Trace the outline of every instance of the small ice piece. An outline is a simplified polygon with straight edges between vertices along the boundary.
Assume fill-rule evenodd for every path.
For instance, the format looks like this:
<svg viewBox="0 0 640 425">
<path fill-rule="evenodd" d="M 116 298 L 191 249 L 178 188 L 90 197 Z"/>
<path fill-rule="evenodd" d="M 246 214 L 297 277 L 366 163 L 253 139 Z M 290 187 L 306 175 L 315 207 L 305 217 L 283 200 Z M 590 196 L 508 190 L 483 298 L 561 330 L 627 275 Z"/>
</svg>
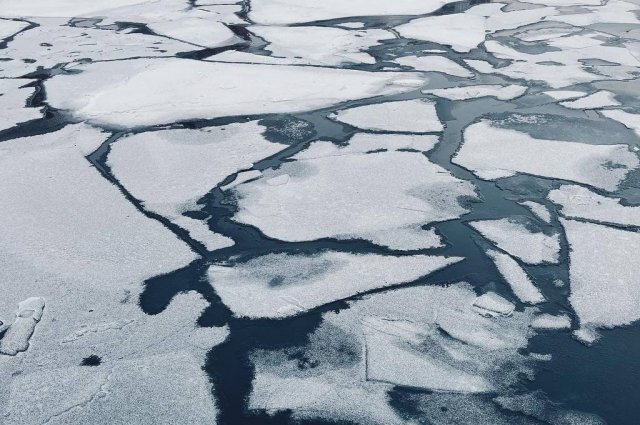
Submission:
<svg viewBox="0 0 640 425">
<path fill-rule="evenodd" d="M 518 173 L 524 173 L 551 178 L 568 180 L 587 184 L 613 192 L 631 169 L 635 169 L 640 162 L 636 154 L 630 151 L 628 145 L 596 145 L 562 141 L 535 139 L 527 134 L 515 130 L 493 127 L 490 121 L 485 120 L 467 127 L 464 133 L 464 143 L 451 161 L 472 171 L 482 179 L 493 180 L 512 176 Z"/>
<path fill-rule="evenodd" d="M 601 90 L 594 93 L 576 100 L 560 102 L 560 105 L 572 109 L 596 109 L 604 107 L 622 105 L 615 98 L 615 94 L 605 90 Z"/>
<path fill-rule="evenodd" d="M 420 99 L 387 102 L 368 105 L 342 110 L 329 116 L 331 118 L 358 128 L 369 130 L 408 132 L 420 133 L 425 132 L 439 132 L 443 130 L 443 126 L 439 119 L 433 102 Z"/>
<path fill-rule="evenodd" d="M 198 61 L 178 58 L 161 59 L 138 59 L 89 63 L 76 66 L 79 73 L 58 75 L 46 81 L 47 99 L 49 104 L 57 108 L 67 110 L 79 118 L 116 126 L 131 127 L 170 123 L 187 120 L 258 114 L 303 112 L 332 106 L 345 101 L 401 93 L 413 90 L 414 86 L 407 86 L 403 80 L 410 77 L 420 82 L 415 73 L 373 72 L 305 66 L 279 66 Z"/>
<path fill-rule="evenodd" d="M 273 57 L 284 58 L 286 63 L 327 66 L 338 66 L 351 63 L 361 63 L 374 64 L 376 59 L 365 51 L 378 44 L 383 40 L 393 39 L 394 35 L 390 32 L 382 29 L 360 30 L 348 30 L 339 28 L 312 26 L 281 27 L 277 26 L 251 26 L 246 28 L 269 43 L 264 49 L 271 51 Z"/>
<path fill-rule="evenodd" d="M 532 211 L 532 213 L 546 223 L 550 223 L 552 218 L 549 209 L 543 204 L 538 202 L 532 201 L 524 201 L 519 203 Z"/>
<path fill-rule="evenodd" d="M 0 341 L 0 353 L 7 355 L 14 356 L 18 353 L 26 351 L 29 346 L 29 341 L 35 330 L 36 326 L 42 317 L 45 304 L 45 300 L 40 297 L 31 297 L 19 303 L 18 309 L 15 320 L 10 326 L 3 337 Z"/>
<path fill-rule="evenodd" d="M 629 324 L 640 319 L 640 281 L 637 275 L 637 270 L 632 265 L 640 264 L 640 232 L 621 230 L 615 228 L 572 220 L 561 219 L 570 248 L 569 260 L 570 294 L 569 300 L 579 319 L 581 328 L 606 328 Z"/>
<path fill-rule="evenodd" d="M 611 109 L 609 110 L 603 110 L 599 112 L 606 117 L 617 121 L 621 123 L 628 128 L 634 131 L 636 135 L 640 136 L 640 114 L 636 114 L 627 112 L 623 110 L 617 109 Z"/>
<path fill-rule="evenodd" d="M 553 315 L 544 313 L 537 316 L 532 320 L 531 326 L 536 329 L 549 330 L 554 330 L 569 329 L 571 326 L 571 320 L 568 316 L 564 315 Z"/>
<path fill-rule="evenodd" d="M 434 55 L 428 56 L 409 56 L 396 59 L 395 62 L 401 65 L 411 67 L 417 71 L 428 72 L 437 72 L 460 77 L 469 78 L 475 76 L 472 72 L 458 64 L 452 60 L 444 56 Z"/>
<path fill-rule="evenodd" d="M 280 318 L 296 315 L 325 304 L 353 296 L 362 292 L 393 286 L 412 281 L 463 259 L 456 257 L 449 258 L 419 255 L 415 256 L 386 256 L 370 254 L 361 255 L 336 252 L 327 252 L 311 256 L 283 254 L 271 254 L 231 266 L 210 266 L 208 274 L 210 283 L 226 305 L 239 317 L 262 318 Z"/>
<path fill-rule="evenodd" d="M 531 304 L 538 304 L 545 300 L 541 292 L 534 284 L 528 275 L 516 261 L 508 255 L 499 252 L 494 250 L 490 250 L 486 253 L 494 262 L 500 273 L 510 286 L 512 290 L 521 302 Z"/>
<path fill-rule="evenodd" d="M 561 101 L 583 97 L 587 94 L 585 92 L 572 90 L 554 90 L 550 91 L 545 91 L 541 93 L 552 98 L 557 101 Z"/>
<path fill-rule="evenodd" d="M 477 312 L 484 316 L 491 317 L 496 317 L 498 316 L 507 317 L 512 315 L 515 309 L 515 305 L 494 292 L 488 292 L 476 298 L 473 305 Z"/>
<path fill-rule="evenodd" d="M 239 172 L 234 180 L 228 184 L 219 186 L 221 190 L 228 190 L 233 188 L 248 181 L 253 180 L 262 176 L 262 172 L 258 170 L 250 170 L 244 171 Z"/>
<path fill-rule="evenodd" d="M 433 0 L 425 2 L 416 2 L 412 0 L 397 0 L 393 2 L 386 0 L 351 0 L 347 2 L 340 0 L 309 0 L 302 2 L 295 0 L 282 0 L 278 1 L 266 0 L 252 0 L 249 17 L 254 22 L 266 25 L 284 25 L 342 18 L 368 16 L 405 15 L 420 15 L 436 11 L 445 4 L 446 0 Z"/>
<path fill-rule="evenodd" d="M 440 391 L 470 393 L 487 392 L 493 389 L 492 384 L 481 376 L 469 374 L 446 363 L 433 358 L 427 354 L 412 349 L 406 341 L 407 337 L 424 337 L 424 329 L 420 326 L 408 321 L 398 321 L 367 318 L 364 325 L 366 342 L 367 368 L 367 379 L 389 383 L 396 385 Z"/>
<path fill-rule="evenodd" d="M 420 152 L 401 151 L 365 152 L 389 146 L 392 139 L 399 146 L 421 142 L 425 148 L 434 144 L 435 139 L 399 139 L 381 135 L 375 138 L 352 138 L 355 144 L 342 147 L 323 141 L 315 142 L 276 169 L 263 170 L 263 178 L 234 187 L 239 208 L 232 220 L 257 227 L 269 237 L 287 241 L 302 241 L 326 238 L 347 239 L 365 239 L 394 249 L 407 250 L 441 246 L 441 239 L 432 228 L 425 230 L 426 224 L 457 218 L 469 211 L 458 202 L 464 198 L 473 199 L 476 195 L 472 184 L 456 178 L 443 168 L 432 163 Z M 267 181 L 282 174 L 289 174 L 289 182 L 284 185 L 271 185 Z"/>
<path fill-rule="evenodd" d="M 591 220 L 606 223 L 628 226 L 640 226 L 640 206 L 628 206 L 622 205 L 620 198 L 611 198 L 600 195 L 586 188 L 575 185 L 563 185 L 556 189 L 551 191 L 548 196 L 550 200 L 561 207 L 561 214 L 568 218 L 577 218 Z"/>
<path fill-rule="evenodd" d="M 465 100 L 486 97 L 494 97 L 500 100 L 510 100 L 523 95 L 526 91 L 527 87 L 519 85 L 474 85 L 470 86 L 464 86 L 448 88 L 424 90 L 421 93 L 433 95 L 451 100 Z"/>
<path fill-rule="evenodd" d="M 559 258 L 560 243 L 558 234 L 550 235 L 546 235 L 542 231 L 532 232 L 527 226 L 528 222 L 509 218 L 494 220 L 488 220 L 471 222 L 470 225 L 485 237 L 494 243 L 501 249 L 518 258 L 528 264 L 557 263 Z"/>
<path fill-rule="evenodd" d="M 593 328 L 589 327 L 583 327 L 573 331 L 573 335 L 577 340 L 586 345 L 590 346 L 597 342 L 602 336 Z"/>
<path fill-rule="evenodd" d="M 251 168 L 254 162 L 274 154 L 283 149 L 286 145 L 270 142 L 261 135 L 265 128 L 255 121 L 198 129 L 186 129 L 164 130 L 134 134 L 121 138 L 112 144 L 108 157 L 108 162 L 114 175 L 133 196 L 144 203 L 145 208 L 161 214 L 171 219 L 179 217 L 182 212 L 223 181 L 228 176 L 246 168 Z"/>
</svg>

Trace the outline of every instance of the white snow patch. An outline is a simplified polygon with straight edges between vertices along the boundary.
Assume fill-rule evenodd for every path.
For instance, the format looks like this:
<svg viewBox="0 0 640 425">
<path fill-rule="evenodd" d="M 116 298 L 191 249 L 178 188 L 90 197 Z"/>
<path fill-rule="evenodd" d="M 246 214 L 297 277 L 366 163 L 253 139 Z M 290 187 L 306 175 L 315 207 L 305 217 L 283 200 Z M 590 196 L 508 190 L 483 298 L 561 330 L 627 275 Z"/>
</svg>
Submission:
<svg viewBox="0 0 640 425">
<path fill-rule="evenodd" d="M 4 78 L 0 80 L 0 110 L 2 110 L 0 117 L 0 131 L 7 129 L 21 123 L 43 117 L 40 108 L 27 108 L 26 103 L 29 97 L 34 94 L 34 88 L 30 87 L 20 88 L 32 81 L 25 79 L 12 79 Z"/>
</svg>

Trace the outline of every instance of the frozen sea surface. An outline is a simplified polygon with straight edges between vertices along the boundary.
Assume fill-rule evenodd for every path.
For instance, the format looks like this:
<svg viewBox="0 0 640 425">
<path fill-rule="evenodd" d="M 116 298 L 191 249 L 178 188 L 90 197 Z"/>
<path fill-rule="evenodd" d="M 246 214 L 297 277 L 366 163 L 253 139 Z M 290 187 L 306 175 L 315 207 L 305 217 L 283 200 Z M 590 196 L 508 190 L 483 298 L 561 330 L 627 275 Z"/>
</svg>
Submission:
<svg viewBox="0 0 640 425">
<path fill-rule="evenodd" d="M 640 414 L 640 85 L 640 5 L 637 0 L 113 0 L 0 0 L 0 424 L 432 425 L 637 425 Z"/>
</svg>

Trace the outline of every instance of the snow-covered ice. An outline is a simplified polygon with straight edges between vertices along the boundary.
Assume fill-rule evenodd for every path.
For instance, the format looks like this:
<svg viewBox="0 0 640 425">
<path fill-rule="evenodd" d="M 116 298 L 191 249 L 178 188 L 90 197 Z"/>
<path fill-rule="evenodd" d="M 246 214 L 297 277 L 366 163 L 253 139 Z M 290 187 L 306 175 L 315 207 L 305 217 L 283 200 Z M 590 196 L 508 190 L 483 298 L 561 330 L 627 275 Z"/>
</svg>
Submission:
<svg viewBox="0 0 640 425">
<path fill-rule="evenodd" d="M 515 309 L 515 305 L 494 292 L 488 292 L 475 299 L 473 306 L 482 314 L 488 317 L 501 316 L 508 316 L 512 315 Z"/>
<path fill-rule="evenodd" d="M 547 207 L 543 204 L 538 202 L 532 201 L 524 201 L 519 203 L 529 209 L 530 209 L 533 214 L 546 223 L 551 223 L 551 213 Z"/>
<path fill-rule="evenodd" d="M 31 297 L 19 303 L 14 322 L 9 327 L 2 339 L 0 341 L 0 353 L 7 355 L 15 355 L 20 352 L 26 351 L 29 346 L 29 341 L 35 330 L 37 323 L 41 320 L 45 304 L 45 299 L 38 297 Z"/>
<path fill-rule="evenodd" d="M 429 55 L 425 56 L 409 56 L 397 58 L 394 62 L 400 65 L 411 67 L 417 71 L 428 72 L 438 72 L 450 75 L 466 78 L 473 77 L 473 73 L 459 64 L 444 56 L 434 55 Z"/>
<path fill-rule="evenodd" d="M 104 62 L 78 66 L 79 74 L 59 75 L 47 81 L 46 86 L 49 104 L 67 110 L 75 117 L 112 125 L 130 127 L 198 119 L 209 119 L 224 116 L 295 112 L 300 112 L 327 107 L 348 100 L 400 93 L 414 88 L 406 85 L 406 75 L 402 73 L 372 73 L 363 71 L 294 66 L 278 66 L 195 61 L 186 59 L 139 59 L 123 62 Z M 168 103 L 172 108 L 163 108 Z"/>
<path fill-rule="evenodd" d="M 615 98 L 615 94 L 604 90 L 601 90 L 587 96 L 574 100 L 560 102 L 560 105 L 572 109 L 594 109 L 612 106 L 618 106 L 621 104 Z"/>
<path fill-rule="evenodd" d="M 510 100 L 518 97 L 524 94 L 527 89 L 525 86 L 517 85 L 509 85 L 505 86 L 499 85 L 471 85 L 469 86 L 463 86 L 448 88 L 423 90 L 422 92 L 451 100 L 465 100 L 486 97 L 494 97 L 500 100 Z"/>
<path fill-rule="evenodd" d="M 350 297 L 362 292 L 394 286 L 413 281 L 463 259 L 455 257 L 449 258 L 423 255 L 398 257 L 369 254 L 360 255 L 337 252 L 325 252 L 312 256 L 285 254 L 271 254 L 231 266 L 211 266 L 208 273 L 209 281 L 223 301 L 237 316 L 256 318 L 262 317 L 279 318 L 303 313 L 318 306 Z"/>
<path fill-rule="evenodd" d="M 639 163 L 637 155 L 629 150 L 628 145 L 597 145 L 582 143 L 537 139 L 519 131 L 492 126 L 490 121 L 484 120 L 468 127 L 464 133 L 464 143 L 451 161 L 473 171 L 480 178 L 491 180 L 512 176 L 518 173 L 523 173 L 584 183 L 610 191 L 614 191 L 630 170 L 635 169 Z"/>
<path fill-rule="evenodd" d="M 636 135 L 640 136 L 640 114 L 630 113 L 626 111 L 618 109 L 609 109 L 600 111 L 601 114 L 608 118 L 612 119 L 621 123 L 636 133 Z"/>
<path fill-rule="evenodd" d="M 531 279 L 518 263 L 508 255 L 494 250 L 490 250 L 486 253 L 494 262 L 498 270 L 510 286 L 515 295 L 524 303 L 535 304 L 543 302 L 544 298 L 539 289 L 534 284 Z"/>
<path fill-rule="evenodd" d="M 531 326 L 536 329 L 552 330 L 565 329 L 569 329 L 571 326 L 571 320 L 568 316 L 564 315 L 541 314 L 536 316 L 532 322 Z"/>
<path fill-rule="evenodd" d="M 426 100 L 417 99 L 411 100 L 379 103 L 342 110 L 329 116 L 334 119 L 361 129 L 385 131 L 410 132 L 418 133 L 425 132 L 439 132 L 443 130 L 443 126 L 439 119 L 433 102 Z"/>
</svg>

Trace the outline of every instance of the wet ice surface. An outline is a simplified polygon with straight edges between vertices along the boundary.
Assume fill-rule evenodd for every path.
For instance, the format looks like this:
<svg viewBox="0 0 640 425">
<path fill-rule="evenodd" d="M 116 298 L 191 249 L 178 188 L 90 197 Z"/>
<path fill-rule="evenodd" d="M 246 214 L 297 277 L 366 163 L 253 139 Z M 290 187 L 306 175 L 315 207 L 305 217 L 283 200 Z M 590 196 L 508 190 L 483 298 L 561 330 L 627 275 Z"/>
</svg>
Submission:
<svg viewBox="0 0 640 425">
<path fill-rule="evenodd" d="M 447 2 L 442 0 L 246 0 L 242 1 L 120 0 L 104 3 L 73 0 L 0 1 L 0 422 L 30 424 L 127 423 L 261 424 L 637 424 L 640 377 L 640 254 L 640 85 L 640 8 L 635 1 L 556 0 Z"/>
</svg>

